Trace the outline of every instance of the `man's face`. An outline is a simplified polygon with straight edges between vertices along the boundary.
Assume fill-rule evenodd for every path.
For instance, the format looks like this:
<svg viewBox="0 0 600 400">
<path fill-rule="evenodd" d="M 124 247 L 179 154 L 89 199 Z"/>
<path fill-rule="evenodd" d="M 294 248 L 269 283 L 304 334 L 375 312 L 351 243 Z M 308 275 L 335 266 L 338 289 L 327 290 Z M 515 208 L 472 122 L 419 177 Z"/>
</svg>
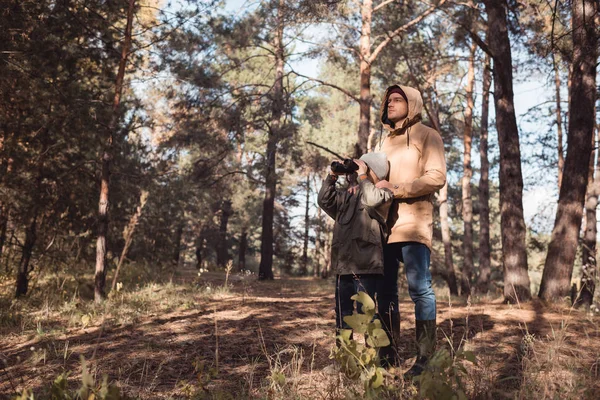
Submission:
<svg viewBox="0 0 600 400">
<path fill-rule="evenodd" d="M 398 93 L 393 93 L 388 97 L 387 108 L 387 115 L 389 120 L 395 123 L 402 120 L 407 117 L 408 113 L 408 105 L 404 98 Z"/>
</svg>

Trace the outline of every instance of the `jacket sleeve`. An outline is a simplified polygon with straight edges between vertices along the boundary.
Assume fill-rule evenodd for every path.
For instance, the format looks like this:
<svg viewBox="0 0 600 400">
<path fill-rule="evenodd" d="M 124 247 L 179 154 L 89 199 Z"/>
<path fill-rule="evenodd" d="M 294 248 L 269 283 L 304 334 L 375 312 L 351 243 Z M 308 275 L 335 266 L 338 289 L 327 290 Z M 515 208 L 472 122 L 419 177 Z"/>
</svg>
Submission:
<svg viewBox="0 0 600 400">
<path fill-rule="evenodd" d="M 423 145 L 422 155 L 422 159 L 424 174 L 411 182 L 397 183 L 392 183 L 394 196 L 396 198 L 414 198 L 419 197 L 433 193 L 442 188 L 446 181 L 446 164 L 444 150 L 444 146 L 441 137 L 437 131 L 430 131 Z"/>
<path fill-rule="evenodd" d="M 336 219 L 337 211 L 337 192 L 335 184 L 336 180 L 332 176 L 328 174 L 323 183 L 319 192 L 318 197 L 318 204 L 328 215 L 334 219 Z"/>
<path fill-rule="evenodd" d="M 366 206 L 370 207 L 375 208 L 393 199 L 394 195 L 390 190 L 377 188 L 369 179 L 365 179 L 360 182 L 361 192 L 361 202 Z"/>
</svg>

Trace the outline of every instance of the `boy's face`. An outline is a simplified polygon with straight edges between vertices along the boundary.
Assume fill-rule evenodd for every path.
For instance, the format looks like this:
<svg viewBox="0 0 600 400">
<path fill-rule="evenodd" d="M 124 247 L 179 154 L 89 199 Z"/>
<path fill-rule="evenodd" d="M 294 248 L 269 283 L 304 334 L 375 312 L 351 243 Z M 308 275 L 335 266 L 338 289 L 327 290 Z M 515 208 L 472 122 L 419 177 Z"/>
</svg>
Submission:
<svg viewBox="0 0 600 400">
<path fill-rule="evenodd" d="M 406 101 L 401 94 L 397 93 L 393 93 L 388 97 L 387 106 L 387 115 L 389 120 L 395 123 L 402 120 L 407 117 L 408 113 L 408 105 Z"/>
</svg>

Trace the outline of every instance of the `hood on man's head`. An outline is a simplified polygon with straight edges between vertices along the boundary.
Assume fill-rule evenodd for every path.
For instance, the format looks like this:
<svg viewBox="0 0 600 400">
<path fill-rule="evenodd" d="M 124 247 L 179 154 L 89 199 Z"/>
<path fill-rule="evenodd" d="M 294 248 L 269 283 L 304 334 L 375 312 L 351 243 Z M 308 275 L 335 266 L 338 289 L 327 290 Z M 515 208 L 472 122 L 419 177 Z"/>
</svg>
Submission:
<svg viewBox="0 0 600 400">
<path fill-rule="evenodd" d="M 408 86 L 398 85 L 392 85 L 386 89 L 385 95 L 383 97 L 380 112 L 380 119 L 385 129 L 389 131 L 393 131 L 402 127 L 410 122 L 418 115 L 420 115 L 423 109 L 423 102 L 421 94 L 418 90 Z M 389 95 L 394 92 L 402 93 L 404 94 L 408 104 L 408 114 L 406 119 L 397 124 L 395 124 L 387 118 L 387 102 Z"/>
<path fill-rule="evenodd" d="M 387 179 L 387 176 L 389 172 L 389 165 L 386 154 L 382 152 L 370 152 L 372 153 L 367 153 L 361 156 L 360 160 L 364 161 L 371 170 L 372 170 L 379 180 Z"/>
</svg>

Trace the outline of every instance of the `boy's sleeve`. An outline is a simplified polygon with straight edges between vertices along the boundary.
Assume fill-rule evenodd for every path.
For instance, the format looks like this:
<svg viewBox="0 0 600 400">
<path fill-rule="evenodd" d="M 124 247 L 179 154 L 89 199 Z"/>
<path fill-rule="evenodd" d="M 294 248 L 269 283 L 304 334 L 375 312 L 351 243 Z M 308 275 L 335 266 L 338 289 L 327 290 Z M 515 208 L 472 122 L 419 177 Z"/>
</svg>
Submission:
<svg viewBox="0 0 600 400">
<path fill-rule="evenodd" d="M 394 195 L 391 190 L 377 188 L 371 181 L 367 179 L 363 179 L 360 183 L 361 189 L 361 202 L 366 206 L 374 208 L 379 206 L 393 199 Z"/>
<path fill-rule="evenodd" d="M 328 174 L 323 183 L 319 192 L 318 197 L 318 204 L 328 215 L 334 219 L 336 219 L 337 211 L 337 192 L 335 184 L 337 180 L 332 175 Z"/>
</svg>

